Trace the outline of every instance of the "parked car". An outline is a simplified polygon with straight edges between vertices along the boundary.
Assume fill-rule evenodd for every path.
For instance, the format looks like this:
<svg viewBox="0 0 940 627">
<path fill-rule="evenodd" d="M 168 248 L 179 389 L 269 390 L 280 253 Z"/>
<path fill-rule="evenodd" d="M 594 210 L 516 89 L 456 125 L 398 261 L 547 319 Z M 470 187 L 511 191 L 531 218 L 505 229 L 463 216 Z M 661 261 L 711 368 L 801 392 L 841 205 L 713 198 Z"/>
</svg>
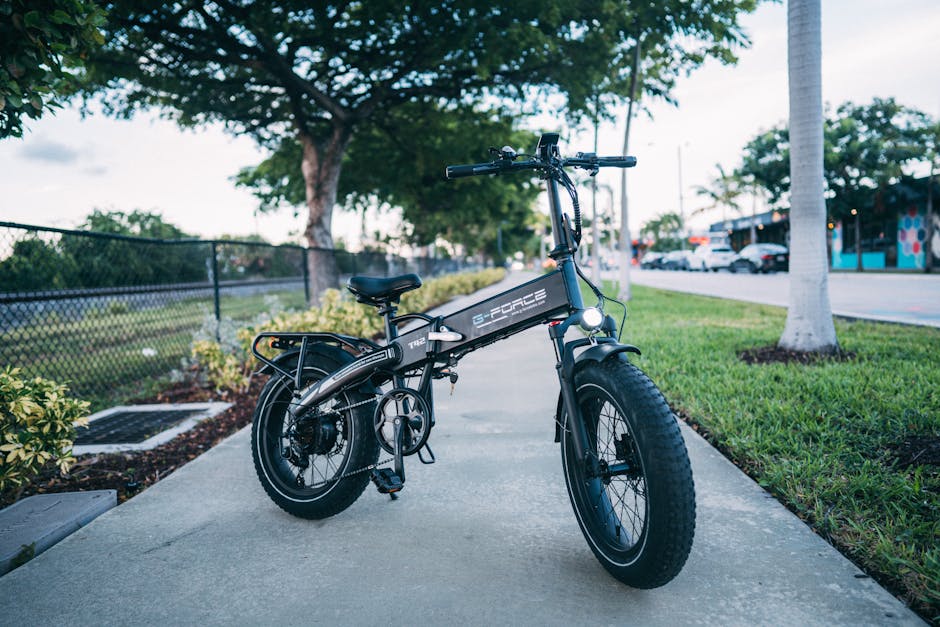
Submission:
<svg viewBox="0 0 940 627">
<path fill-rule="evenodd" d="M 789 252 L 786 247 L 778 244 L 764 243 L 758 243 L 745 246 L 730 264 L 729 270 L 735 272 L 766 273 L 780 271 L 788 271 L 789 265 Z"/>
<path fill-rule="evenodd" d="M 655 252 L 646 252 L 643 256 L 640 262 L 640 267 L 644 269 L 661 269 L 664 255 L 663 253 Z"/>
<path fill-rule="evenodd" d="M 734 250 L 727 246 L 721 245 L 710 245 L 706 244 L 698 247 L 693 254 L 690 263 L 690 269 L 694 270 L 711 271 L 717 271 L 723 268 L 727 269 L 736 256 Z"/>
<path fill-rule="evenodd" d="M 689 270 L 691 267 L 692 252 L 685 250 L 677 250 L 666 253 L 662 260 L 661 265 L 662 269 L 671 270 Z"/>
</svg>

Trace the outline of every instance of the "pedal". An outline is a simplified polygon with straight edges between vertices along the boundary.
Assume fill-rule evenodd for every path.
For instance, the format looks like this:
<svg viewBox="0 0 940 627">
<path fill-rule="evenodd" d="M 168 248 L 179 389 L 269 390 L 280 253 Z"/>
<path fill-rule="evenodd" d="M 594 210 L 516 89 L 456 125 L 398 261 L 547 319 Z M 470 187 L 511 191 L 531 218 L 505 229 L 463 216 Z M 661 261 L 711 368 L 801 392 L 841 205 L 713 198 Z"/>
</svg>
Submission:
<svg viewBox="0 0 940 627">
<path fill-rule="evenodd" d="M 371 478 L 380 493 L 385 494 L 393 494 L 402 490 L 403 486 L 403 481 L 392 469 L 386 468 L 372 470 Z"/>
</svg>

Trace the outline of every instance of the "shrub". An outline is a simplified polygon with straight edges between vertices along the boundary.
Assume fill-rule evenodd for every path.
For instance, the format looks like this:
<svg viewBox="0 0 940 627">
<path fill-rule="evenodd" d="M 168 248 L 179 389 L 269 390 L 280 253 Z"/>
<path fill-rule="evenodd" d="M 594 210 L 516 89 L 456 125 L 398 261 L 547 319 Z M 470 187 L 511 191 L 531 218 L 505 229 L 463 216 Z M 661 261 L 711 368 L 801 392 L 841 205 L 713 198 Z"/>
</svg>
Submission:
<svg viewBox="0 0 940 627">
<path fill-rule="evenodd" d="M 88 402 L 66 397 L 67 387 L 39 377 L 29 380 L 21 378 L 19 369 L 8 367 L 0 373 L 0 462 L 0 492 L 21 488 L 40 472 L 43 466 L 50 461 L 54 462 L 62 473 L 67 472 L 74 459 L 71 454 L 77 426 L 87 426 Z"/>
<path fill-rule="evenodd" d="M 383 322 L 372 307 L 356 302 L 349 294 L 330 288 L 321 296 L 321 306 L 303 311 L 282 313 L 263 323 L 242 328 L 237 333 L 240 347 L 227 350 L 212 340 L 200 340 L 193 344 L 193 355 L 209 381 L 218 388 L 242 389 L 247 383 L 247 375 L 250 362 L 250 344 L 258 333 L 269 331 L 314 332 L 332 332 L 361 337 L 373 338 L 383 334 Z M 402 295 L 399 313 L 422 312 L 444 303 L 454 296 L 472 293 L 505 277 L 505 269 L 490 269 L 477 272 L 449 275 L 427 281 L 420 289 Z"/>
<path fill-rule="evenodd" d="M 229 390 L 242 391 L 247 385 L 247 362 L 232 353 L 225 352 L 219 343 L 209 340 L 198 340 L 192 344 L 192 355 L 211 386 L 217 390 Z"/>
</svg>

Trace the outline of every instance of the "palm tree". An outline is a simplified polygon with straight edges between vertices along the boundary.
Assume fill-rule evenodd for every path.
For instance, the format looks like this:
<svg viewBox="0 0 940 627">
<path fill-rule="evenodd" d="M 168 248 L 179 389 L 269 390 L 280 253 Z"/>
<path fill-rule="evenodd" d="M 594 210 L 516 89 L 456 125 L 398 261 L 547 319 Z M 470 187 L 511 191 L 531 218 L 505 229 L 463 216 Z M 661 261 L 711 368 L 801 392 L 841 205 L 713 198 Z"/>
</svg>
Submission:
<svg viewBox="0 0 940 627">
<path fill-rule="evenodd" d="M 821 0 L 790 0 L 788 7 L 788 60 L 790 119 L 791 227 L 790 290 L 788 314 L 784 330 L 779 342 L 781 348 L 806 352 L 832 353 L 839 350 L 828 291 L 828 266 L 826 256 L 826 214 L 823 183 L 823 118 L 821 84 Z"/>
<path fill-rule="evenodd" d="M 630 266 L 633 254 L 632 247 L 632 240 L 629 229 L 629 211 L 627 189 L 627 168 L 621 168 L 621 218 L 619 268 L 619 288 L 618 295 L 619 299 L 625 302 L 631 300 L 632 296 L 630 280 Z M 638 98 L 642 92 L 642 83 L 639 76 L 641 55 L 641 44 L 642 36 L 635 43 L 630 71 L 629 100 L 627 111 L 622 154 L 629 155 L 630 132 L 635 106 Z"/>
<path fill-rule="evenodd" d="M 716 164 L 718 175 L 709 186 L 697 186 L 695 190 L 697 195 L 705 197 L 708 202 L 706 206 L 694 211 L 692 216 L 716 209 L 722 209 L 722 220 L 726 221 L 727 217 L 725 209 L 730 209 L 737 213 L 741 213 L 741 208 L 737 201 L 742 193 L 741 180 L 737 173 L 726 173 L 724 169 L 720 164 Z"/>
<path fill-rule="evenodd" d="M 668 250 L 676 247 L 681 243 L 682 237 L 681 235 L 684 229 L 684 223 L 680 215 L 676 213 L 663 213 L 649 220 L 643 224 L 640 230 L 641 234 L 650 236 L 654 241 L 654 245 L 658 251 L 664 249 Z"/>
</svg>

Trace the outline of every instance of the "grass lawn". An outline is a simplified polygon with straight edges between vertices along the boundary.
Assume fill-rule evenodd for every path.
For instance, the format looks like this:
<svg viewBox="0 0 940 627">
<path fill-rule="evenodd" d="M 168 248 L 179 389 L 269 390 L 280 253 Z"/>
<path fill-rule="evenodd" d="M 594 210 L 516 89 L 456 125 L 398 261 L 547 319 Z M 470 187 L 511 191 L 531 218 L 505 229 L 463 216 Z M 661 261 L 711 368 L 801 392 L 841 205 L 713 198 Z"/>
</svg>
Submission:
<svg viewBox="0 0 940 627">
<path fill-rule="evenodd" d="M 212 298 L 199 297 L 177 301 L 158 307 L 136 309 L 130 306 L 113 311 L 93 312 L 77 320 L 60 319 L 56 314 L 0 333 L 0 361 L 23 368 L 29 376 L 43 376 L 68 385 L 72 395 L 92 402 L 92 410 L 96 411 L 140 394 L 145 394 L 155 386 L 154 378 L 165 375 L 175 368 L 180 368 L 182 359 L 190 356 L 190 347 L 196 332 L 214 320 Z M 269 311 L 274 297 L 284 309 L 304 307 L 304 289 L 293 289 L 246 295 L 222 295 L 220 307 L 223 316 L 241 322 L 249 321 L 260 313 Z"/>
<path fill-rule="evenodd" d="M 910 464 L 911 453 L 940 438 L 940 329 L 836 320 L 836 328 L 841 348 L 856 355 L 848 361 L 823 361 L 812 365 L 784 364 L 747 365 L 737 356 L 743 350 L 776 344 L 782 332 L 787 312 L 781 308 L 682 294 L 635 286 L 622 340 L 638 345 L 644 353 L 634 362 L 649 374 L 675 408 L 687 414 L 727 456 L 843 552 L 927 617 L 940 621 L 940 467 L 926 455 Z"/>
</svg>

